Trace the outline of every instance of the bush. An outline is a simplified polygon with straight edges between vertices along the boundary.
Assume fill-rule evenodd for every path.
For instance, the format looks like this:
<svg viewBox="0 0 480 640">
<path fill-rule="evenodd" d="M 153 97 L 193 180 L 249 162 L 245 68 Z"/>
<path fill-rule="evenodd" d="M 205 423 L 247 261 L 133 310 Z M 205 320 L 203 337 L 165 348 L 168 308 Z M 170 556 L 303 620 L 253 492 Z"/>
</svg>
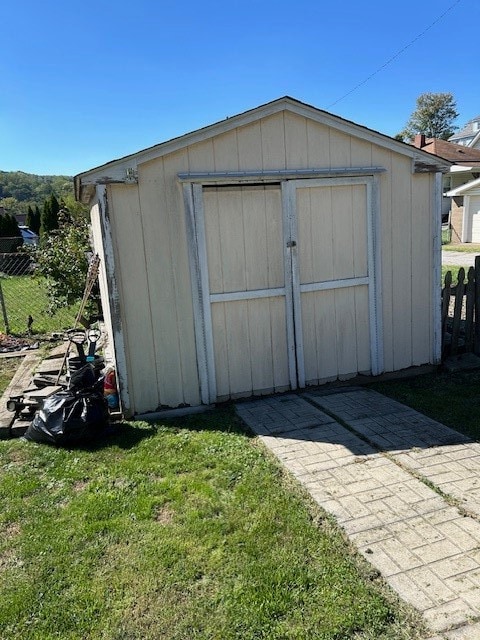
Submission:
<svg viewBox="0 0 480 640">
<path fill-rule="evenodd" d="M 51 232 L 42 238 L 41 246 L 35 251 L 35 258 L 38 266 L 37 273 L 46 278 L 50 312 L 54 312 L 60 308 L 71 305 L 81 299 L 83 295 L 91 250 L 89 235 L 89 225 L 86 217 L 83 213 L 73 215 L 64 210 L 59 220 L 59 228 Z"/>
</svg>

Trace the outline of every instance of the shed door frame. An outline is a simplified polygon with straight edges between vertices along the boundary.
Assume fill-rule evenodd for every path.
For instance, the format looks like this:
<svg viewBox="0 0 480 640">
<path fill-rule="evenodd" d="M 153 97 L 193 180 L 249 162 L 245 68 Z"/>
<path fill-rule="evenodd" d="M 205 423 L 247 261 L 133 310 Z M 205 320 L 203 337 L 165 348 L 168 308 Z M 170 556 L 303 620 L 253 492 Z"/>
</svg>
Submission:
<svg viewBox="0 0 480 640">
<path fill-rule="evenodd" d="M 381 311 L 381 294 L 380 271 L 381 256 L 378 176 L 374 174 L 365 176 L 325 178 L 286 179 L 280 181 L 284 236 L 284 253 L 285 287 L 279 293 L 285 296 L 289 377 L 292 390 L 305 387 L 305 375 L 300 298 L 300 292 L 310 290 L 311 285 L 300 285 L 297 245 L 297 222 L 296 191 L 303 187 L 365 185 L 367 201 L 367 226 L 368 276 L 355 282 L 350 279 L 344 281 L 338 280 L 315 284 L 315 290 L 353 286 L 357 284 L 368 285 L 369 296 L 371 369 L 373 376 L 383 372 L 383 337 Z M 215 403 L 217 396 L 211 305 L 213 300 L 209 290 L 208 270 L 203 197 L 203 187 L 211 183 L 207 181 L 203 184 L 198 182 L 183 182 L 184 201 L 186 213 L 189 256 L 193 301 L 196 345 L 201 398 L 203 404 Z M 249 186 L 239 181 L 237 186 Z"/>
</svg>

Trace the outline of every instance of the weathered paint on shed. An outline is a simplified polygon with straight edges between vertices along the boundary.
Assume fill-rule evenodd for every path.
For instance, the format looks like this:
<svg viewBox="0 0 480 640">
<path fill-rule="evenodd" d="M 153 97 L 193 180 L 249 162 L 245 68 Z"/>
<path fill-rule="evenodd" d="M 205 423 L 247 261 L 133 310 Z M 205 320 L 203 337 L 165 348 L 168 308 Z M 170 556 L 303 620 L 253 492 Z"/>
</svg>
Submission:
<svg viewBox="0 0 480 640">
<path fill-rule="evenodd" d="M 94 220 L 103 214 L 109 226 L 96 221 L 96 241 L 112 246 L 112 264 L 104 272 L 115 276 L 116 293 L 109 292 L 109 305 L 116 305 L 110 324 L 114 336 L 121 330 L 122 357 L 117 357 L 120 376 L 128 387 L 128 411 L 140 413 L 166 407 L 192 406 L 249 393 L 265 393 L 365 373 L 391 371 L 438 361 L 439 349 L 437 332 L 439 296 L 437 284 L 440 219 L 439 170 L 449 167 L 439 159 L 288 98 L 284 99 L 77 177 L 78 193 L 106 189 L 105 207 L 92 210 Z M 284 268 L 289 259 L 294 267 Z"/>
</svg>

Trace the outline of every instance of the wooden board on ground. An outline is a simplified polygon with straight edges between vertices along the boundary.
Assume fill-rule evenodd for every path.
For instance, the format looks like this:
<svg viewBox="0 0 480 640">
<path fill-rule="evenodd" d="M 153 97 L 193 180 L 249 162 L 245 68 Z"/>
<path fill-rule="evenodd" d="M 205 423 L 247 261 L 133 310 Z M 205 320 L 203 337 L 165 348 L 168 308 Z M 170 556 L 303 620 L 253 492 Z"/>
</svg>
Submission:
<svg viewBox="0 0 480 640">
<path fill-rule="evenodd" d="M 53 386 L 48 386 L 40 389 L 36 389 L 33 391 L 24 392 L 27 399 L 32 399 L 36 401 L 40 401 L 62 390 L 62 387 L 57 385 L 51 385 Z"/>
<path fill-rule="evenodd" d="M 36 373 L 41 374 L 58 374 L 63 364 L 63 358 L 54 358 L 56 359 L 44 360 L 37 369 Z"/>
<path fill-rule="evenodd" d="M 25 388 L 27 388 L 31 380 L 32 372 L 38 364 L 41 356 L 38 352 L 29 352 L 24 358 L 11 381 L 0 400 L 0 438 L 6 438 L 10 437 L 10 429 L 15 415 L 6 408 L 6 404 L 8 399 L 13 396 L 22 396 Z"/>
</svg>

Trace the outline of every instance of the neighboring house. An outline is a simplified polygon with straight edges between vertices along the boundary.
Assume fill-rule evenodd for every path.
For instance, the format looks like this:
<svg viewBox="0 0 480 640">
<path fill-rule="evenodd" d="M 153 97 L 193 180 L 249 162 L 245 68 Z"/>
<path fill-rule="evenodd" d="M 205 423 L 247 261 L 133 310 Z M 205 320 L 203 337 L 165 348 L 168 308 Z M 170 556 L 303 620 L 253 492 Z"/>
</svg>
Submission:
<svg viewBox="0 0 480 640">
<path fill-rule="evenodd" d="M 446 195 L 451 197 L 453 201 L 457 200 L 462 202 L 461 237 L 461 242 L 465 242 L 480 243 L 480 177 L 476 179 L 449 191 Z"/>
<path fill-rule="evenodd" d="M 362 374 L 369 376 L 439 361 L 441 352 L 440 281 L 441 254 L 440 223 L 443 172 L 448 171 L 450 163 L 414 147 L 286 96 L 212 125 L 75 176 L 76 198 L 90 205 L 95 246 L 101 259 L 100 287 L 106 324 L 113 341 L 123 412 L 130 415 L 177 407 L 198 407 L 233 398 L 290 390 Z"/>
<path fill-rule="evenodd" d="M 471 237 L 471 230 L 464 226 L 464 198 L 460 191 L 457 195 L 457 189 L 480 177 L 480 150 L 443 140 L 426 137 L 418 133 L 415 138 L 413 143 L 415 147 L 443 158 L 453 163 L 448 174 L 444 175 L 443 186 L 444 196 L 443 201 L 442 216 L 443 222 L 449 224 L 451 231 L 451 243 L 468 242 L 464 238 Z"/>
<path fill-rule="evenodd" d="M 475 148 L 480 148 L 480 115 L 467 122 L 467 123 L 462 130 L 451 136 L 447 141 L 464 146 Z"/>
</svg>

